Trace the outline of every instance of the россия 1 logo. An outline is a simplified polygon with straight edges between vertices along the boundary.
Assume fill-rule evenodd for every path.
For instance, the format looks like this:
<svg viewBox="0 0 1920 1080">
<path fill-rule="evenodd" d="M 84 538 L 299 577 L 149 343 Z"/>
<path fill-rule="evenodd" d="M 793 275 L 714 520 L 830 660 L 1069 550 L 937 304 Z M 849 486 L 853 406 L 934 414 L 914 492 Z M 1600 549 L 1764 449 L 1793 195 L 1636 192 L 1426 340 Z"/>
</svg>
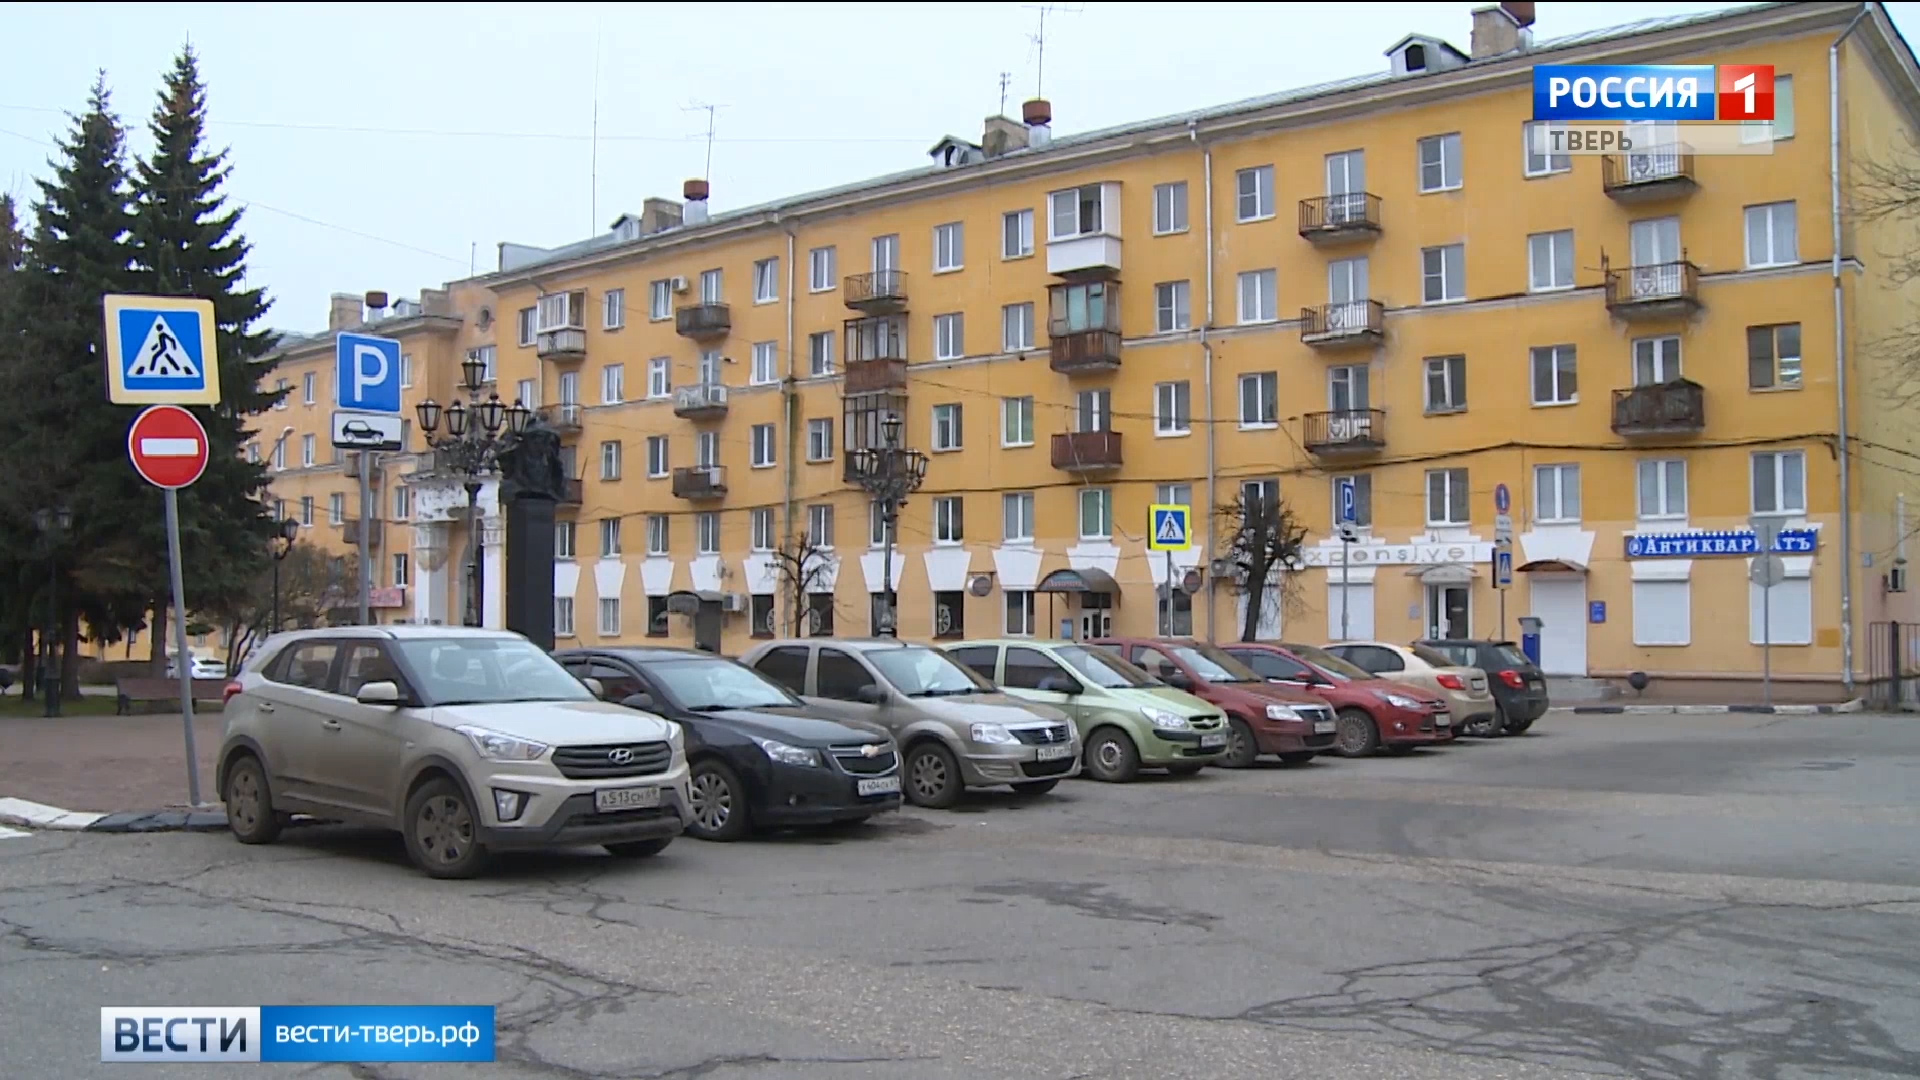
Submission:
<svg viewBox="0 0 1920 1080">
<path fill-rule="evenodd" d="M 1533 68 L 1533 119 L 1567 121 L 1702 121 L 1713 122 L 1772 121 L 1774 117 L 1774 68 L 1770 65 L 1552 65 Z"/>
</svg>

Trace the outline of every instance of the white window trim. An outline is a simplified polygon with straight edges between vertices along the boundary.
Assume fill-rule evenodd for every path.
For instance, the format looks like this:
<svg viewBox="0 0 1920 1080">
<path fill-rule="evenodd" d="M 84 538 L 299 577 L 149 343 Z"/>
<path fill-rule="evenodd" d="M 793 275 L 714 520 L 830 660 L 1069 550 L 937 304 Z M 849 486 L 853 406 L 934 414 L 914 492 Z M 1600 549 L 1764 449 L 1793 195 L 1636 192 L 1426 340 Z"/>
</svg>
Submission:
<svg viewBox="0 0 1920 1080">
<path fill-rule="evenodd" d="M 1799 265 L 1797 200 L 1778 200 L 1770 203 L 1750 205 L 1743 209 L 1742 227 L 1747 269 L 1763 269 Z M 1795 259 L 1782 261 L 1773 259 L 1777 247 L 1774 224 L 1776 217 L 1773 209 L 1781 206 L 1792 207 L 1791 215 L 1794 221 L 1795 243 Z M 1750 221 L 1755 211 L 1767 210 L 1769 261 L 1761 262 L 1753 261 Z"/>
<path fill-rule="evenodd" d="M 1466 303 L 1467 297 L 1464 280 L 1465 269 L 1464 241 L 1455 243 L 1435 245 L 1420 250 L 1420 276 L 1422 299 L 1422 306 L 1439 306 Z M 1424 286 L 1427 276 L 1425 270 L 1425 255 L 1431 251 L 1440 253 L 1441 269 L 1442 296 L 1437 299 L 1426 299 Z M 1446 251 L 1453 248 L 1459 248 L 1461 253 L 1460 265 L 1462 281 L 1453 283 L 1458 290 L 1458 295 L 1448 295 L 1449 291 L 1446 270 Z"/>
<path fill-rule="evenodd" d="M 1531 234 L 1527 236 L 1529 292 L 1534 294 L 1570 291 L 1576 287 L 1575 280 L 1570 280 L 1563 284 L 1540 285 L 1536 283 L 1538 265 L 1535 260 L 1534 243 L 1535 238 L 1545 238 L 1550 241 L 1548 245 L 1549 271 L 1553 269 L 1552 263 L 1556 245 L 1550 242 L 1557 237 L 1566 236 L 1569 248 L 1573 249 L 1573 230 L 1567 229 Z M 1573 257 L 1570 250 L 1570 270 L 1577 278 L 1577 265 L 1572 265 Z"/>
<path fill-rule="evenodd" d="M 1806 516 L 1808 503 L 1806 455 L 1804 450 L 1785 450 L 1781 451 L 1755 451 L 1750 454 L 1748 486 L 1751 515 L 1790 518 Z M 1753 471 L 1762 455 L 1774 458 L 1774 493 L 1776 505 L 1786 502 L 1782 496 L 1787 492 L 1781 484 L 1782 474 L 1780 463 L 1783 458 L 1796 455 L 1801 461 L 1798 508 L 1779 508 L 1764 511 L 1752 506 L 1753 488 Z"/>
<path fill-rule="evenodd" d="M 820 293 L 833 291 L 837 286 L 837 250 L 835 246 L 829 245 L 809 250 L 809 292 Z M 819 269 L 818 260 L 821 253 L 825 253 L 826 267 L 825 284 L 820 284 L 815 272 Z"/>
<path fill-rule="evenodd" d="M 1665 509 L 1658 513 L 1648 514 L 1641 509 L 1645 504 L 1645 477 L 1641 470 L 1641 465 L 1656 464 L 1663 466 L 1657 471 L 1660 490 L 1660 502 L 1664 508 L 1672 504 L 1671 493 L 1666 483 L 1666 470 L 1664 466 L 1670 463 L 1678 463 L 1681 467 L 1681 475 L 1686 478 L 1689 472 L 1685 458 L 1648 458 L 1635 461 L 1635 511 L 1637 521 L 1686 521 L 1690 515 L 1685 504 L 1678 513 Z M 1690 487 L 1690 479 L 1683 480 L 1683 487 Z"/>
<path fill-rule="evenodd" d="M 749 443 L 750 441 L 751 468 L 759 469 L 774 468 L 777 464 L 777 428 L 773 423 L 751 425 Z M 766 436 L 763 457 L 761 452 L 763 448 L 760 440 L 762 431 Z"/>
<path fill-rule="evenodd" d="M 1180 235 L 1191 231 L 1191 208 L 1189 203 L 1187 209 L 1187 224 L 1177 227 L 1161 228 L 1159 220 L 1159 192 L 1164 189 L 1179 190 L 1186 202 L 1187 186 L 1186 181 L 1172 181 L 1155 185 L 1152 191 L 1153 206 L 1152 211 L 1151 235 L 1158 237 Z"/>
<path fill-rule="evenodd" d="M 1569 396 L 1542 400 L 1534 397 L 1530 404 L 1535 408 L 1552 408 L 1574 406 L 1580 403 L 1577 368 L 1578 356 L 1577 347 L 1572 345 L 1529 347 L 1528 354 L 1529 363 L 1527 373 L 1530 398 L 1537 388 L 1534 369 L 1542 349 L 1548 353 L 1552 366 L 1554 387 L 1556 395 L 1560 392 L 1558 354 L 1563 349 L 1574 349 L 1576 365 L 1574 392 Z"/>
<path fill-rule="evenodd" d="M 1037 505 L 1037 501 L 1033 492 L 1004 492 L 1002 496 L 1002 545 L 1032 546 L 1035 539 L 1036 528 L 1034 520 Z M 1023 534 L 1015 536 L 1007 536 L 1007 507 L 1011 504 L 1021 506 L 1020 519 Z"/>
<path fill-rule="evenodd" d="M 673 298 L 672 283 L 670 279 L 662 279 L 649 282 L 649 321 L 654 322 L 666 321 L 673 318 Z M 657 309 L 654 303 L 655 297 L 665 297 L 664 312 Z"/>
<path fill-rule="evenodd" d="M 1538 127 L 1565 130 L 1567 125 L 1561 121 L 1544 121 L 1534 120 L 1523 123 L 1523 176 L 1529 179 L 1566 174 L 1572 172 L 1572 156 L 1568 154 L 1555 155 L 1550 153 L 1542 156 L 1547 163 L 1545 168 L 1537 170 L 1531 168 L 1533 156 L 1531 132 Z M 1560 167 L 1555 167 L 1554 162 L 1557 157 L 1566 163 Z"/>
<path fill-rule="evenodd" d="M 608 289 L 603 295 L 603 329 L 611 331 L 624 328 L 625 303 L 624 288 Z"/>
<path fill-rule="evenodd" d="M 779 354 L 777 342 L 758 342 L 751 345 L 749 368 L 749 385 L 758 386 L 777 384 L 780 380 L 779 365 Z M 760 361 L 763 355 L 769 359 L 766 376 L 762 377 Z"/>
<path fill-rule="evenodd" d="M 1469 491 L 1467 501 L 1467 516 L 1464 520 L 1436 519 L 1431 516 L 1432 504 L 1432 477 L 1437 474 L 1447 476 L 1446 498 L 1442 500 L 1444 509 L 1450 513 L 1453 501 L 1453 473 L 1463 470 L 1451 469 L 1428 470 L 1423 479 L 1423 511 L 1427 516 L 1426 525 L 1431 528 L 1457 528 L 1471 525 L 1471 495 Z"/>
<path fill-rule="evenodd" d="M 1170 380 L 1154 384 L 1153 411 L 1154 433 L 1157 438 L 1175 438 L 1191 436 L 1192 430 L 1191 383 L 1184 380 Z M 1183 385 L 1187 386 L 1187 416 L 1182 426 L 1168 426 L 1166 422 L 1177 418 L 1167 416 L 1162 410 L 1163 400 L 1161 392 L 1163 388 L 1177 387 Z"/>
<path fill-rule="evenodd" d="M 1076 495 L 1076 528 L 1080 540 L 1085 541 L 1112 540 L 1114 524 L 1113 517 L 1113 494 L 1111 488 L 1081 488 Z M 1086 528 L 1085 510 L 1087 505 L 1086 499 L 1089 494 L 1098 494 L 1103 511 L 1105 532 L 1101 533 L 1089 533 Z"/>
<path fill-rule="evenodd" d="M 1258 420 L 1250 421 L 1246 419 L 1244 386 L 1250 381 L 1263 385 L 1262 376 L 1275 374 L 1270 372 L 1241 373 L 1236 382 L 1236 412 L 1240 430 L 1269 430 L 1279 427 L 1277 393 L 1278 387 L 1276 374 L 1272 395 L 1263 390 L 1263 404 L 1271 405 L 1276 418 L 1272 421 Z"/>
<path fill-rule="evenodd" d="M 1007 211 L 1002 214 L 1001 232 L 1002 246 L 1002 261 L 1010 261 L 1034 257 L 1036 249 L 1034 230 L 1034 211 L 1030 208 L 1017 210 Z M 1005 244 L 1007 219 L 1016 217 L 1021 219 L 1020 234 L 1025 247 L 1022 251 L 1008 252 Z"/>
<path fill-rule="evenodd" d="M 1572 463 L 1536 464 L 1534 480 L 1535 524 L 1547 525 L 1579 524 L 1582 519 L 1579 513 L 1569 517 L 1563 513 L 1566 508 L 1566 469 L 1572 469 L 1576 487 L 1580 486 L 1580 470 L 1578 464 Z M 1554 477 L 1555 515 L 1547 516 L 1539 505 L 1541 477 L 1549 471 Z"/>
<path fill-rule="evenodd" d="M 944 313 L 934 316 L 935 361 L 946 361 L 962 359 L 966 356 L 964 336 L 965 328 L 963 313 Z M 947 326 L 958 326 L 960 339 L 958 351 L 951 351 L 952 342 L 943 342 L 943 328 Z"/>
<path fill-rule="evenodd" d="M 1277 268 L 1263 268 L 1240 272 L 1236 277 L 1236 317 L 1238 325 L 1262 325 L 1278 322 L 1278 293 Z M 1249 280 L 1260 280 L 1262 275 L 1272 274 L 1274 285 L 1272 295 L 1273 309 L 1272 313 L 1264 316 L 1248 317 L 1246 301 L 1247 297 L 1246 286 Z"/>
<path fill-rule="evenodd" d="M 933 501 L 931 520 L 932 527 L 931 532 L 933 545 L 941 547 L 954 547 L 964 543 L 964 513 L 963 496 L 937 496 Z M 941 537 L 942 507 L 958 508 L 961 518 L 961 529 L 962 535 L 950 538 Z M 948 515 L 946 523 L 951 524 L 953 515 Z"/>
<path fill-rule="evenodd" d="M 962 428 L 965 414 L 958 403 L 940 403 L 932 406 L 931 435 L 931 452 L 940 453 L 956 452 L 963 449 L 964 435 Z M 953 441 L 943 444 L 941 440 L 942 415 L 951 412 Z"/>
<path fill-rule="evenodd" d="M 1444 149 L 1447 139 L 1455 140 L 1454 145 L 1462 147 L 1455 155 L 1463 154 L 1463 138 L 1460 132 L 1452 132 L 1422 137 L 1416 140 L 1416 188 L 1418 194 L 1440 193 L 1461 190 L 1464 186 L 1464 160 L 1460 162 L 1460 181 L 1449 185 L 1446 181 L 1446 153 Z M 1442 146 L 1441 165 L 1441 185 L 1433 188 L 1424 187 L 1424 164 L 1421 155 L 1421 146 L 1430 141 L 1434 142 Z"/>
<path fill-rule="evenodd" d="M 756 305 L 774 303 L 779 301 L 779 257 L 770 257 L 765 259 L 757 260 L 753 263 L 754 294 L 753 301 Z M 762 285 L 770 285 L 769 289 L 763 291 Z M 763 268 L 771 272 L 763 276 Z"/>
<path fill-rule="evenodd" d="M 1277 169 L 1273 164 L 1246 167 L 1235 172 L 1236 224 L 1255 223 L 1274 219 L 1277 215 Z M 1255 177 L 1255 200 L 1257 205 L 1260 197 L 1259 177 L 1266 176 L 1266 200 L 1268 204 L 1263 212 L 1257 208 L 1253 216 L 1243 216 L 1240 211 L 1240 203 L 1244 196 L 1240 185 L 1241 177 L 1251 175 Z"/>
<path fill-rule="evenodd" d="M 647 438 L 647 477 L 654 479 L 664 478 L 670 476 L 670 446 L 667 435 L 654 435 Z M 658 468 L 655 468 L 654 446 L 660 447 Z"/>
<path fill-rule="evenodd" d="M 949 222 L 936 225 L 933 230 L 933 274 L 953 273 L 964 269 L 964 222 Z M 952 229 L 955 240 L 951 254 L 957 261 L 942 263 L 941 256 L 942 236 Z"/>
<path fill-rule="evenodd" d="M 810 418 L 807 422 L 807 462 L 813 463 L 833 461 L 832 440 L 835 424 L 833 418 Z M 814 434 L 823 430 L 827 433 L 827 453 L 823 456 L 814 456 L 815 445 Z"/>
<path fill-rule="evenodd" d="M 1034 412 L 1031 406 L 1031 399 L 1026 396 L 1001 399 L 1001 448 L 1031 447 L 1035 445 L 1034 430 Z M 1024 410 L 1028 437 L 1023 441 L 1009 441 L 1008 411 L 1012 403 L 1020 401 L 1028 402 L 1028 408 Z"/>
</svg>

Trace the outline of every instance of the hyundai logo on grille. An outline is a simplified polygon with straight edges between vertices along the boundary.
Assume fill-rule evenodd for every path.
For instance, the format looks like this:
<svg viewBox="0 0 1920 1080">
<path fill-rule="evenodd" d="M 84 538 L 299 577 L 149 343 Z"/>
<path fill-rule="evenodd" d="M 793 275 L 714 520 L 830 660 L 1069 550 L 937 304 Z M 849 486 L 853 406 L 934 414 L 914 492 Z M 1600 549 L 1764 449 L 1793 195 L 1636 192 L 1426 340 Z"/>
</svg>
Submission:
<svg viewBox="0 0 1920 1080">
<path fill-rule="evenodd" d="M 629 748 L 621 747 L 610 750 L 607 755 L 608 759 L 614 764 L 623 765 L 630 764 L 634 759 L 634 752 Z"/>
</svg>

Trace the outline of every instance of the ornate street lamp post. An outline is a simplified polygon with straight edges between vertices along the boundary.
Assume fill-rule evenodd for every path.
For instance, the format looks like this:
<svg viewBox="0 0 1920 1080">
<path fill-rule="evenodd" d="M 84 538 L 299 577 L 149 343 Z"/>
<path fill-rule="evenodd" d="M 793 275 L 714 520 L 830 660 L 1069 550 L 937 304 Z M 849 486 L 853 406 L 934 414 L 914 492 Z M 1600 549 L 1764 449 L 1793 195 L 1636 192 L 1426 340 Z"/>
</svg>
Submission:
<svg viewBox="0 0 1920 1080">
<path fill-rule="evenodd" d="M 61 674 L 57 668 L 58 652 L 56 641 L 60 633 L 58 601 L 58 558 L 61 539 L 72 528 L 73 518 L 71 510 L 64 507 L 36 510 L 33 515 L 34 525 L 46 544 L 48 556 L 48 622 L 43 636 L 46 658 L 42 665 L 41 683 L 45 700 L 44 716 L 55 717 L 60 715 L 63 690 Z"/>
<path fill-rule="evenodd" d="M 289 518 L 278 520 L 269 540 L 272 562 L 271 628 L 268 635 L 279 633 L 282 627 L 281 606 L 281 564 L 290 553 L 300 528 L 298 521 Z"/>
<path fill-rule="evenodd" d="M 439 457 L 438 466 L 464 477 L 468 503 L 467 583 L 463 625 L 482 626 L 482 546 L 479 533 L 478 497 L 486 479 L 499 472 L 499 460 L 532 420 L 532 411 L 517 399 L 510 408 L 493 392 L 484 402 L 478 397 L 486 377 L 485 362 L 471 353 L 461 365 L 466 404 L 456 401 L 444 408 L 430 398 L 419 403 L 415 411 L 428 445 Z M 438 434 L 444 418 L 445 435 Z"/>
<path fill-rule="evenodd" d="M 909 495 L 918 490 L 924 481 L 929 459 L 923 452 L 899 447 L 902 422 L 897 415 L 888 415 L 882 422 L 882 445 L 876 448 L 863 448 L 851 452 L 855 481 L 872 496 L 879 508 L 883 524 L 883 575 L 880 625 L 876 629 L 879 636 L 897 637 L 897 623 L 891 561 L 899 512 Z"/>
</svg>

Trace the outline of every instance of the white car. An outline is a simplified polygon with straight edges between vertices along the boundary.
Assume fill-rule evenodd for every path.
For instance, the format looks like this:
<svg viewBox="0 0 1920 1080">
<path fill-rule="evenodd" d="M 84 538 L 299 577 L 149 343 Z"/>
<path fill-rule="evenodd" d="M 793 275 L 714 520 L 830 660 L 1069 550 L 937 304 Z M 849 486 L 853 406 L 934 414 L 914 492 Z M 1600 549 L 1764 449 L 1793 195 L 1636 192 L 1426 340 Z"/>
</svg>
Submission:
<svg viewBox="0 0 1920 1080">
<path fill-rule="evenodd" d="M 190 659 L 189 670 L 190 676 L 195 679 L 207 679 L 214 680 L 227 678 L 228 672 L 224 661 L 207 657 L 195 656 Z M 177 678 L 179 670 L 177 659 L 169 659 L 167 666 L 167 678 Z"/>
</svg>

